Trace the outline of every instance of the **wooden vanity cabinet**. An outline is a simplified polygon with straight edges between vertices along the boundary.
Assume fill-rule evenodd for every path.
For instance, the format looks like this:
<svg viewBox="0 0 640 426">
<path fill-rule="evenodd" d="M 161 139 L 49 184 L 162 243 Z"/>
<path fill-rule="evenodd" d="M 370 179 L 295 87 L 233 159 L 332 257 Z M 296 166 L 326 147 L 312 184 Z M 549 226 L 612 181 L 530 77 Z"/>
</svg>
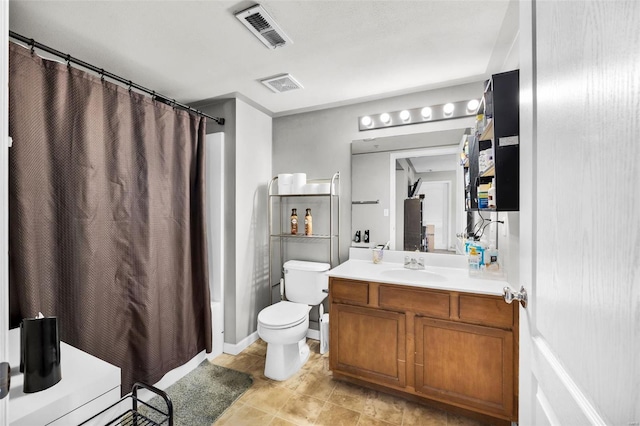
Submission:
<svg viewBox="0 0 640 426">
<path fill-rule="evenodd" d="M 405 318 L 404 314 L 382 310 L 341 304 L 334 304 L 331 309 L 330 322 L 336 321 L 335 328 L 341 331 L 335 333 L 337 338 L 330 343 L 331 350 L 334 351 L 336 369 L 364 378 L 368 378 L 380 383 L 384 383 L 402 387 L 406 386 L 406 343 Z M 371 336 L 374 330 L 375 336 Z"/>
<path fill-rule="evenodd" d="M 445 321 L 422 317 L 416 317 L 415 333 L 416 337 L 415 390 L 420 394 L 446 402 L 452 402 L 487 413 L 498 414 L 509 417 L 513 414 L 513 335 L 512 331 L 488 327 L 465 324 L 453 321 Z"/>
<path fill-rule="evenodd" d="M 474 413 L 506 423 L 517 419 L 518 305 L 507 305 L 501 297 L 343 279 L 331 277 L 329 285 L 330 317 L 330 368 L 336 378 L 341 378 L 403 394 L 411 398 L 432 402 L 441 408 L 461 409 L 465 413 Z"/>
</svg>

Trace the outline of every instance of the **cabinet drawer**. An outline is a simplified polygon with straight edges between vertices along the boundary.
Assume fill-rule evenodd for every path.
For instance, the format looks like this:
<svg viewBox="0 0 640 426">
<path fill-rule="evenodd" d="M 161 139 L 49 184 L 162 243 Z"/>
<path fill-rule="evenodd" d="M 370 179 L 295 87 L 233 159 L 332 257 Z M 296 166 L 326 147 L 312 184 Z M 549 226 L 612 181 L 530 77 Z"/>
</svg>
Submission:
<svg viewBox="0 0 640 426">
<path fill-rule="evenodd" d="M 512 328 L 514 324 L 514 318 L 513 305 L 506 304 L 502 297 L 492 296 L 486 296 L 468 295 L 460 294 L 459 299 L 459 317 L 461 321 L 504 328 Z"/>
<path fill-rule="evenodd" d="M 330 278 L 330 293 L 332 301 L 366 305 L 369 301 L 369 286 L 367 282 L 348 280 L 336 278 Z"/>
<path fill-rule="evenodd" d="M 398 286 L 392 286 L 380 285 L 379 290 L 379 306 L 383 308 L 404 311 L 408 311 L 417 313 L 432 317 L 445 318 L 449 318 L 450 308 L 450 297 L 448 293 L 442 293 L 421 289 L 416 289 Z"/>
</svg>

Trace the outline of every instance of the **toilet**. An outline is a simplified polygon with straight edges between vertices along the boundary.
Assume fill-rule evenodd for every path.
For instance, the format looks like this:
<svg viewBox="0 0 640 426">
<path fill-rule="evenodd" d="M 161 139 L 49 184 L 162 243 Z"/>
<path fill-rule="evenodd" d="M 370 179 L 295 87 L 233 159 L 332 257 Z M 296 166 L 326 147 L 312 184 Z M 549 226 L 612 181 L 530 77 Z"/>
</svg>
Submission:
<svg viewBox="0 0 640 426">
<path fill-rule="evenodd" d="M 310 350 L 306 342 L 306 337 L 309 326 L 309 313 L 312 306 L 321 304 L 327 295 L 328 279 L 325 273 L 331 266 L 327 263 L 322 263 L 293 260 L 284 263 L 284 290 L 287 300 L 276 303 L 263 309 L 258 315 L 258 336 L 267 343 L 267 351 L 264 374 L 268 378 L 279 381 L 286 380 L 295 374 L 305 363 L 308 359 Z"/>
</svg>

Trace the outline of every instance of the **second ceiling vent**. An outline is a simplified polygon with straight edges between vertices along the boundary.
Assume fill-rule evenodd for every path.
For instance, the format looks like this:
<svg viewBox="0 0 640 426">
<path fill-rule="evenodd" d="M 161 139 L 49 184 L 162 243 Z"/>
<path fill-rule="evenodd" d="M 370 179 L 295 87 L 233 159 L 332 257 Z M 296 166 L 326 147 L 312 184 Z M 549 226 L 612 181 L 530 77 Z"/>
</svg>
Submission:
<svg viewBox="0 0 640 426">
<path fill-rule="evenodd" d="M 266 11 L 262 6 L 258 4 L 235 14 L 236 18 L 242 22 L 261 42 L 271 49 L 284 46 L 293 42 Z"/>
<path fill-rule="evenodd" d="M 261 80 L 260 81 L 267 87 L 274 92 L 279 93 L 287 92 L 287 91 L 300 89 L 304 87 L 289 74 L 283 74 Z"/>
</svg>

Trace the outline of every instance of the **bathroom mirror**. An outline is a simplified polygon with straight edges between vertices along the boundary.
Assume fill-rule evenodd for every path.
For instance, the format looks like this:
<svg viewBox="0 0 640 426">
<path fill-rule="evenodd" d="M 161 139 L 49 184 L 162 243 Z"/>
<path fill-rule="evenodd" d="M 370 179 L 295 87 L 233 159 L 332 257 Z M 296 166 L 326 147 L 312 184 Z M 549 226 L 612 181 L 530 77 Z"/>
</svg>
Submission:
<svg viewBox="0 0 640 426">
<path fill-rule="evenodd" d="M 467 215 L 464 210 L 463 177 L 462 169 L 459 165 L 460 152 L 469 129 L 465 128 L 358 140 L 352 141 L 351 173 L 352 197 L 352 247 L 368 247 L 389 242 L 391 250 L 424 251 L 439 253 L 462 253 L 462 248 L 456 234 L 463 232 L 467 224 Z M 369 231 L 369 243 L 363 241 L 365 229 Z M 360 242 L 354 242 L 356 231 L 360 231 Z"/>
</svg>

